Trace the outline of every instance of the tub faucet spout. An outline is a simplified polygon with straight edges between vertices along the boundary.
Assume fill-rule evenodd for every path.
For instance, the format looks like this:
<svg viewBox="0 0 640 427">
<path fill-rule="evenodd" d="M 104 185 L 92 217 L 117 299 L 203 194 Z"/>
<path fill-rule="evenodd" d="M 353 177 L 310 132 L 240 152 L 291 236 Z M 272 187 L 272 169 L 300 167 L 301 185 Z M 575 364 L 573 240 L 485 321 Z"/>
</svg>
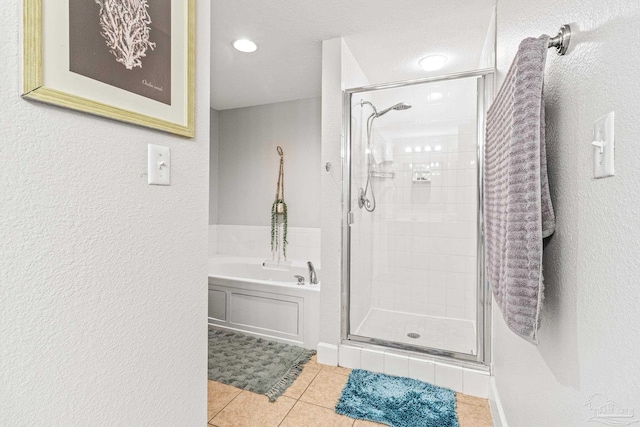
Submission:
<svg viewBox="0 0 640 427">
<path fill-rule="evenodd" d="M 317 275 L 314 267 L 312 262 L 310 261 L 306 264 L 308 265 L 309 273 L 309 280 L 310 284 L 317 284 L 318 282 Z"/>
</svg>

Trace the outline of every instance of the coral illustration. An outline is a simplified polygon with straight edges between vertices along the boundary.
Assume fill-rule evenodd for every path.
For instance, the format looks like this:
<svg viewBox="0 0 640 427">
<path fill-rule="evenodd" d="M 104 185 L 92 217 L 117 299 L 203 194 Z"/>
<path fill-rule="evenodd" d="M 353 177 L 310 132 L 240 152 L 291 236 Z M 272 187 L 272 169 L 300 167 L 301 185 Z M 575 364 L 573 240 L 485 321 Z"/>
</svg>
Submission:
<svg viewBox="0 0 640 427">
<path fill-rule="evenodd" d="M 150 29 L 151 19 L 147 10 L 149 6 L 146 0 L 94 0 L 100 7 L 100 20 L 101 32 L 111 53 L 115 56 L 117 62 L 122 63 L 129 71 L 135 67 L 143 68 L 141 58 L 146 56 L 147 49 L 155 50 L 156 44 L 150 41 Z"/>
</svg>

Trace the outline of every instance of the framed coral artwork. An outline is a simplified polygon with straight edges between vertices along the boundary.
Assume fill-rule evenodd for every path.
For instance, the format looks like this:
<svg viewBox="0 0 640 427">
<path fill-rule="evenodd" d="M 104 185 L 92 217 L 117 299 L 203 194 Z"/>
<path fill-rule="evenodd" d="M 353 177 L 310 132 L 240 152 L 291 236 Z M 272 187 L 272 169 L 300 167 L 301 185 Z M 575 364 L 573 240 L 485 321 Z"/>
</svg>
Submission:
<svg viewBox="0 0 640 427">
<path fill-rule="evenodd" d="M 194 136 L 194 42 L 195 0 L 23 0 L 23 78 L 22 97 L 190 137 Z"/>
</svg>

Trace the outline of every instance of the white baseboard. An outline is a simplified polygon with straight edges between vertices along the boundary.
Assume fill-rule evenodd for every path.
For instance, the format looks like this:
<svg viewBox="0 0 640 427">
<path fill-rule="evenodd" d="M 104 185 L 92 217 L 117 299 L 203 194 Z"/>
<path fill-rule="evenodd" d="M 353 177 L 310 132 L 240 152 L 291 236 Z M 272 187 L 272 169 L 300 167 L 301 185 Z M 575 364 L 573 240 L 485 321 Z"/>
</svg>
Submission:
<svg viewBox="0 0 640 427">
<path fill-rule="evenodd" d="M 320 342 L 317 348 L 317 362 L 323 364 L 331 366 L 338 366 L 338 346 L 336 345 Z"/>
<path fill-rule="evenodd" d="M 496 386 L 495 377 L 490 377 L 489 399 L 489 403 L 494 427 L 508 427 L 507 421 L 504 412 L 499 395 L 498 391 Z"/>
</svg>

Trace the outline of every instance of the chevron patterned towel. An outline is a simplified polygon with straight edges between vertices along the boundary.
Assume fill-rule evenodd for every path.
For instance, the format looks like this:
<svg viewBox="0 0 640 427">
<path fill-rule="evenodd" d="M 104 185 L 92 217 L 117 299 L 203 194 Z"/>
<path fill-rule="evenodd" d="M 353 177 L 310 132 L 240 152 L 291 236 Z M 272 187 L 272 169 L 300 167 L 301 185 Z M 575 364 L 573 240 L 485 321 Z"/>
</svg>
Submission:
<svg viewBox="0 0 640 427">
<path fill-rule="evenodd" d="M 523 40 L 494 102 L 488 111 L 485 150 L 485 175 L 486 269 L 491 288 L 507 325 L 514 333 L 537 345 L 537 337 L 543 293 L 542 261 L 543 238 L 550 236 L 555 230 L 555 219 L 548 186 L 545 144 L 545 126 L 543 92 L 544 72 L 549 36 Z"/>
</svg>

